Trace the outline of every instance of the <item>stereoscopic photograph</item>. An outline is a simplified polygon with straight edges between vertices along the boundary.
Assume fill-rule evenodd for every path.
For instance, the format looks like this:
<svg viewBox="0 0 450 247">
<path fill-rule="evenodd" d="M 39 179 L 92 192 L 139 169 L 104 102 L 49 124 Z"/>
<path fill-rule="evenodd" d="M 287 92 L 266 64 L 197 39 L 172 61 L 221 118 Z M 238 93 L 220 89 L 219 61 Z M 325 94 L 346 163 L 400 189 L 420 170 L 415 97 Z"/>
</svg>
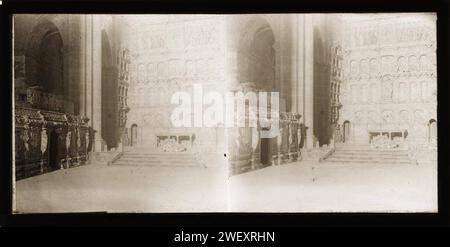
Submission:
<svg viewBox="0 0 450 247">
<path fill-rule="evenodd" d="M 15 214 L 44 213 L 147 213 L 220 212 L 307 213 L 316 212 L 349 213 L 437 213 L 437 116 L 436 13 L 225 14 L 14 14 L 12 27 L 13 153 L 13 210 Z"/>
</svg>

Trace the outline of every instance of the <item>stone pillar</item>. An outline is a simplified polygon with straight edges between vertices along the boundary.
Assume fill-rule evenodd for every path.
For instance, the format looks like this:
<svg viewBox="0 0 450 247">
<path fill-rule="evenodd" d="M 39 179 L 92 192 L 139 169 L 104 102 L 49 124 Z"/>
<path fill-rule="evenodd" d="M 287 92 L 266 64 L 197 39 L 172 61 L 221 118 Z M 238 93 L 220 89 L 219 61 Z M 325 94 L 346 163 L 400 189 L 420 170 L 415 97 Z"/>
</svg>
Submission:
<svg viewBox="0 0 450 247">
<path fill-rule="evenodd" d="M 301 61 L 299 61 L 301 58 L 301 45 L 298 43 L 301 41 L 300 37 L 302 30 L 300 30 L 299 25 L 301 25 L 301 15 L 292 15 L 291 24 L 291 37 L 290 56 L 291 60 L 289 61 L 291 65 L 290 76 L 290 87 L 291 93 L 290 112 L 300 113 L 301 112 L 299 100 L 300 93 L 299 89 L 301 76 L 300 73 L 300 67 Z"/>
<path fill-rule="evenodd" d="M 94 15 L 93 18 L 93 27 L 92 25 L 93 34 L 92 38 L 93 42 L 92 52 L 93 60 L 94 61 L 92 65 L 93 72 L 92 79 L 93 87 L 92 93 L 93 97 L 92 102 L 92 124 L 93 128 L 97 131 L 95 138 L 95 151 L 97 152 L 102 151 L 102 142 L 103 144 L 102 135 L 101 123 L 102 105 L 101 107 L 102 99 L 102 53 L 102 33 L 101 26 L 102 16 L 98 15 Z"/>
<path fill-rule="evenodd" d="M 313 140 L 314 114 L 314 54 L 313 47 L 314 43 L 312 15 L 307 14 L 297 15 L 298 33 L 298 40 L 297 45 L 298 53 L 298 58 L 297 71 L 298 75 L 297 94 L 298 94 L 297 101 L 297 108 L 302 116 L 303 123 L 308 127 L 306 137 L 305 148 L 312 148 L 314 142 Z"/>
<path fill-rule="evenodd" d="M 79 98 L 78 100 L 79 104 L 78 113 L 83 116 L 88 116 L 86 107 L 87 101 L 87 72 L 86 68 L 89 61 L 87 52 L 88 45 L 91 44 L 87 42 L 89 33 L 91 32 L 87 32 L 87 25 L 88 15 L 81 15 L 80 18 L 80 34 L 79 43 L 80 41 L 79 50 L 80 54 L 79 65 L 80 69 L 79 70 L 79 79 L 80 85 L 78 85 L 79 94 Z"/>
<path fill-rule="evenodd" d="M 95 142 L 93 151 L 97 152 L 102 151 L 101 124 L 101 68 L 102 70 L 101 61 L 101 16 L 97 15 L 86 15 L 81 18 L 81 30 L 82 36 L 80 48 L 81 55 L 80 64 L 82 64 L 80 71 L 81 76 L 80 95 L 80 114 L 88 117 L 90 125 L 95 131 Z"/>
</svg>

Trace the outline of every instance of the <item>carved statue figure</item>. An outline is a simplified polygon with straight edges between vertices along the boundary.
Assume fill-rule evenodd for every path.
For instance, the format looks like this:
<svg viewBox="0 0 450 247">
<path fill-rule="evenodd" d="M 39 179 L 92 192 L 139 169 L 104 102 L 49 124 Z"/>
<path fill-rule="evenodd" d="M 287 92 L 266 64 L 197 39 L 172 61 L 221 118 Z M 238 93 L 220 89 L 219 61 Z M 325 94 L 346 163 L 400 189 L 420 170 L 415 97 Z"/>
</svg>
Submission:
<svg viewBox="0 0 450 247">
<path fill-rule="evenodd" d="M 256 151 L 257 145 L 258 147 L 259 139 L 259 133 L 257 129 L 258 128 L 253 128 L 252 133 L 252 147 L 253 151 Z"/>
<path fill-rule="evenodd" d="M 86 131 L 85 134 L 85 146 L 87 149 L 89 142 L 89 131 Z"/>
<path fill-rule="evenodd" d="M 66 135 L 65 142 L 66 140 L 65 146 L 66 144 L 66 151 L 68 152 L 70 147 L 71 135 L 71 131 L 68 131 Z"/>
<path fill-rule="evenodd" d="M 27 153 L 29 151 L 29 147 L 28 142 L 29 139 L 28 130 L 24 130 L 23 135 L 22 133 L 21 138 L 24 143 L 24 145 Z"/>
<path fill-rule="evenodd" d="M 47 145 L 48 139 L 47 130 L 43 128 L 41 131 L 41 145 L 40 149 L 42 154 L 47 150 Z"/>
<path fill-rule="evenodd" d="M 393 93 L 393 87 L 392 82 L 386 82 L 384 86 L 384 98 L 387 99 L 392 99 Z"/>
<path fill-rule="evenodd" d="M 80 129 L 77 129 L 77 147 L 80 148 L 81 144 L 81 138 Z"/>
</svg>

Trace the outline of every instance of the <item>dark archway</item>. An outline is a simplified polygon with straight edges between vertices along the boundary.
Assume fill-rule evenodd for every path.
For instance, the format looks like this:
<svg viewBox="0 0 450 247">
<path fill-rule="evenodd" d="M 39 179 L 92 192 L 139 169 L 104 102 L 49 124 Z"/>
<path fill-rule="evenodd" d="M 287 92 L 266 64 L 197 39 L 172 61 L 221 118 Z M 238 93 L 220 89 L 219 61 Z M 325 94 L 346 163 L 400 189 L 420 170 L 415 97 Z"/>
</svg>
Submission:
<svg viewBox="0 0 450 247">
<path fill-rule="evenodd" d="M 330 120 L 331 112 L 331 96 L 330 94 L 331 90 L 330 73 L 331 75 L 330 67 L 331 62 L 326 51 L 326 46 L 325 41 L 321 33 L 316 26 L 314 29 L 314 41 L 313 45 L 314 57 L 314 119 L 314 135 L 318 140 L 320 146 L 322 145 L 329 144 L 331 135 L 330 131 L 331 119 Z"/>
<path fill-rule="evenodd" d="M 57 132 L 55 131 L 57 130 L 53 130 L 50 135 L 49 142 L 48 154 L 49 160 L 49 166 L 51 170 L 55 170 L 60 168 L 60 166 L 59 161 L 60 163 L 59 156 L 60 156 L 59 151 L 59 145 L 60 145 L 59 141 L 59 137 Z"/>
<path fill-rule="evenodd" d="M 138 131 L 138 126 L 135 124 L 133 124 L 130 129 L 131 143 L 130 141 L 131 146 L 135 146 L 137 145 Z"/>
<path fill-rule="evenodd" d="M 257 17 L 247 20 L 240 33 L 240 37 L 237 48 L 238 52 L 237 69 L 238 67 L 238 80 L 243 91 L 247 89 L 252 91 L 279 92 L 279 86 L 276 80 L 276 52 L 274 47 L 275 43 L 275 35 L 270 25 L 265 18 Z M 277 145 L 276 138 L 266 138 L 256 137 L 252 134 L 254 130 L 251 127 L 238 129 L 241 144 L 242 143 L 254 143 L 253 138 L 260 138 L 255 149 L 245 150 L 242 146 L 239 153 L 249 153 L 242 156 L 250 155 L 254 158 L 259 155 L 260 162 L 265 166 L 270 165 L 272 160 L 272 154 L 277 152 Z"/>
<path fill-rule="evenodd" d="M 246 83 L 255 83 L 256 88 L 270 92 L 271 91 L 277 91 L 277 87 L 275 79 L 275 51 L 274 47 L 275 41 L 275 36 L 268 22 L 262 18 L 256 18 L 249 21 L 245 27 L 240 40 L 238 50 L 239 54 L 238 59 L 239 81 Z"/>
<path fill-rule="evenodd" d="M 64 62 L 63 49 L 64 47 L 62 38 L 58 29 L 53 23 L 45 19 L 41 19 L 32 30 L 29 36 L 25 55 L 26 71 L 26 80 L 28 85 L 33 86 L 41 86 L 45 92 L 51 93 L 55 95 L 64 96 L 66 86 L 64 82 Z"/>
<path fill-rule="evenodd" d="M 428 125 L 428 139 L 429 141 L 433 141 L 437 140 L 437 121 L 434 119 L 430 119 Z"/>
<path fill-rule="evenodd" d="M 102 107 L 102 115 L 101 119 L 102 131 L 102 138 L 105 142 L 108 150 L 117 146 L 119 139 L 118 118 L 119 120 L 118 111 L 118 96 L 117 92 L 118 88 L 117 81 L 117 75 L 113 59 L 111 43 L 107 34 L 104 30 L 102 33 L 102 75 L 101 79 L 102 97 L 101 103 Z"/>
<path fill-rule="evenodd" d="M 345 122 L 344 120 L 343 127 L 343 142 L 349 142 L 351 137 L 351 125 L 350 121 L 346 120 Z"/>
</svg>

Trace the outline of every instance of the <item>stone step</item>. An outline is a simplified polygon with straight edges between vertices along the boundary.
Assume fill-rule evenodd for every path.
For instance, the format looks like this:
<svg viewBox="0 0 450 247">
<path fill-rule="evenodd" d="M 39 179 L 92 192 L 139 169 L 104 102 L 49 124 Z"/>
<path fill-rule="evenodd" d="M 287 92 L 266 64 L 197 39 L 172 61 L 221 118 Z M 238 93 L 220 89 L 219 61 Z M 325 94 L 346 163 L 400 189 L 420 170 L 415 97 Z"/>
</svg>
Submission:
<svg viewBox="0 0 450 247">
<path fill-rule="evenodd" d="M 400 160 L 380 159 L 376 160 L 360 159 L 339 159 L 329 158 L 325 160 L 322 162 L 341 163 L 353 163 L 372 164 L 411 164 L 413 163 L 409 160 Z"/>
<path fill-rule="evenodd" d="M 131 155 L 148 156 L 169 156 L 186 157 L 194 155 L 192 153 L 172 152 L 133 152 L 129 151 L 131 152 L 124 152 L 124 155 Z"/>
<path fill-rule="evenodd" d="M 337 156 L 331 156 L 327 159 L 344 160 L 359 160 L 376 161 L 380 160 L 383 161 L 389 160 L 392 161 L 408 161 L 411 159 L 407 158 L 402 158 L 396 159 L 385 157 L 380 157 L 376 158 L 370 157 L 361 157 Z"/>
<path fill-rule="evenodd" d="M 332 155 L 331 158 L 338 159 L 348 159 L 365 160 L 380 160 L 378 159 L 387 160 L 409 160 L 409 158 L 407 157 L 379 157 L 361 156 L 350 156 L 336 155 Z"/>
<path fill-rule="evenodd" d="M 400 159 L 409 159 L 408 155 L 406 154 L 398 155 L 400 154 L 392 155 L 387 155 L 369 154 L 347 154 L 339 153 L 335 153 L 331 155 L 335 157 L 343 157 L 343 158 L 347 157 L 366 158 L 370 158 L 377 159 L 381 158 Z"/>
<path fill-rule="evenodd" d="M 378 156 L 365 156 L 359 155 L 355 156 L 349 155 L 344 155 L 334 154 L 329 157 L 325 160 L 352 160 L 363 161 L 367 161 L 371 162 L 380 160 L 381 161 L 388 161 L 386 160 L 395 161 L 407 161 L 411 160 L 406 156 L 402 157 Z"/>
<path fill-rule="evenodd" d="M 118 161 L 113 163 L 114 166 L 156 166 L 177 167 L 200 167 L 201 165 L 197 163 L 176 163 L 168 162 L 170 163 L 164 162 L 158 162 L 154 163 L 148 162 L 130 162 Z"/>
<path fill-rule="evenodd" d="M 409 153 L 406 151 L 391 151 L 373 150 L 342 150 L 336 149 L 335 152 L 340 152 L 347 153 L 345 152 L 360 153 L 370 153 L 387 154 L 400 154 Z"/>
<path fill-rule="evenodd" d="M 411 164 L 411 160 L 409 158 L 407 150 L 401 149 L 373 149 L 366 145 L 345 145 L 336 147 L 336 150 L 327 158 L 322 162 L 339 163 L 350 163 L 373 164 Z"/>
<path fill-rule="evenodd" d="M 124 153 L 119 159 L 112 163 L 112 165 L 123 166 L 165 166 L 180 167 L 201 166 L 200 162 L 198 162 L 192 153 L 168 152 L 157 152 L 153 151 L 139 152 L 139 150 L 131 150 Z"/>
<path fill-rule="evenodd" d="M 404 150 L 380 149 L 350 149 L 346 148 L 344 149 L 340 148 L 336 148 L 335 151 L 344 152 L 368 152 L 385 153 L 406 153 L 407 151 L 408 150 Z"/>
<path fill-rule="evenodd" d="M 405 152 L 393 153 L 388 153 L 370 152 L 346 152 L 336 151 L 332 153 L 334 154 L 351 155 L 355 155 L 374 156 L 379 156 L 398 157 L 407 157 L 408 155 L 409 154 Z"/>
<path fill-rule="evenodd" d="M 148 160 L 139 160 L 123 159 L 119 159 L 119 160 L 113 163 L 114 164 L 118 162 L 138 163 L 171 163 L 175 164 L 192 163 L 198 163 L 197 161 L 193 160 L 185 161 L 187 160 L 154 160 L 156 159 Z"/>
<path fill-rule="evenodd" d="M 148 156 L 130 155 L 124 155 L 120 158 L 140 159 L 155 159 L 172 160 L 194 160 L 196 159 L 192 156 L 178 157 L 180 156 Z"/>
</svg>

